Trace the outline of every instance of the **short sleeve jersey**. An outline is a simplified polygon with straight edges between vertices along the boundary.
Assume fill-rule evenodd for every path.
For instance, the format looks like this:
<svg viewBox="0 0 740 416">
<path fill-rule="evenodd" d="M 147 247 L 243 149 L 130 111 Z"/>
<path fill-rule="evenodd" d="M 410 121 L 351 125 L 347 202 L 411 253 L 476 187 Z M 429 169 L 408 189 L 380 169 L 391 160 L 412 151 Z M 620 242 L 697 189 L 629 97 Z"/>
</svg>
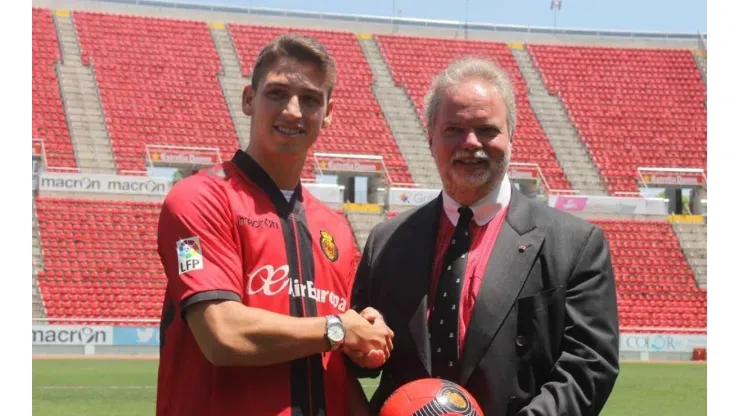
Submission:
<svg viewBox="0 0 740 416">
<path fill-rule="evenodd" d="M 158 224 L 158 251 L 168 280 L 160 328 L 160 356 L 157 397 L 157 416 L 192 415 L 346 415 L 347 376 L 340 352 L 328 352 L 282 364 L 262 367 L 218 367 L 210 363 L 201 352 L 185 320 L 185 312 L 188 307 L 202 301 L 223 299 L 237 301 L 249 306 L 297 317 L 313 317 L 346 312 L 356 265 L 357 248 L 350 227 L 344 217 L 315 199 L 299 184 L 289 201 L 262 168 L 245 152 L 237 151 L 233 159 L 200 172 L 177 183 L 165 199 Z"/>
</svg>

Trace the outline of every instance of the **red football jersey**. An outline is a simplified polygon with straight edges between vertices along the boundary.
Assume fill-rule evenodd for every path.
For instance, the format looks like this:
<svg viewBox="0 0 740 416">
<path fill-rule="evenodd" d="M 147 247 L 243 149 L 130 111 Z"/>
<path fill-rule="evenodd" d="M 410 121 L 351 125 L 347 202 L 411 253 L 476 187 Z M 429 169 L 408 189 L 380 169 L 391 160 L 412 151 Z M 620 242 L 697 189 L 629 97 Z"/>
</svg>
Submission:
<svg viewBox="0 0 740 416">
<path fill-rule="evenodd" d="M 315 199 L 299 184 L 289 202 L 257 162 L 242 151 L 238 151 L 232 160 L 205 170 L 176 184 L 164 201 L 158 227 L 158 250 L 168 281 L 162 314 L 157 401 L 157 416 L 192 415 L 347 415 L 347 375 L 340 351 L 321 354 L 283 364 L 263 367 L 217 367 L 210 363 L 201 352 L 183 316 L 187 307 L 203 300 L 230 299 L 250 306 L 298 317 L 311 317 L 342 313 L 347 310 L 355 271 L 356 246 L 353 234 L 345 218 Z"/>
</svg>

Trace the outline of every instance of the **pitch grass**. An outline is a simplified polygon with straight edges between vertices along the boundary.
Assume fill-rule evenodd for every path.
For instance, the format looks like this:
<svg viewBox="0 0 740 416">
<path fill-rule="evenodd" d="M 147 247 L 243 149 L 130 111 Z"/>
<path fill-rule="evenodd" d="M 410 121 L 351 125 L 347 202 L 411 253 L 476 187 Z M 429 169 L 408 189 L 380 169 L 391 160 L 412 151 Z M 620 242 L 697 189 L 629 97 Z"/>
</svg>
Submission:
<svg viewBox="0 0 740 416">
<path fill-rule="evenodd" d="M 50 416 L 85 416 L 89 415 L 120 416 L 131 416 L 154 415 L 157 361 L 143 360 L 33 360 L 33 414 Z M 656 415 L 687 416 L 705 415 L 707 398 L 707 366 L 702 364 L 624 363 L 615 389 L 603 413 L 607 416 L 625 415 L 634 416 L 652 416 Z M 370 395 L 376 387 L 378 380 L 362 380 L 366 394 Z"/>
</svg>

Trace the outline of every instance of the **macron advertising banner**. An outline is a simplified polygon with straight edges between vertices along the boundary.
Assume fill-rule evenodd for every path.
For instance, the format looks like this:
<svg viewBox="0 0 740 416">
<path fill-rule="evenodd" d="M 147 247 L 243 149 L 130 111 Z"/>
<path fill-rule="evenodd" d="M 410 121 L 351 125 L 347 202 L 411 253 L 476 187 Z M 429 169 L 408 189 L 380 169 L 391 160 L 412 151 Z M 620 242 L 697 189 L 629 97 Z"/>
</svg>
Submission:
<svg viewBox="0 0 740 416">
<path fill-rule="evenodd" d="M 39 191 L 70 192 L 141 195 L 164 196 L 170 191 L 172 183 L 171 179 L 142 176 L 130 176 L 95 174 L 40 173 L 38 181 Z"/>
<path fill-rule="evenodd" d="M 78 346 L 93 345 L 99 346 L 103 345 L 112 346 L 159 346 L 159 327 L 128 327 L 69 325 L 32 325 L 32 345 Z"/>
<path fill-rule="evenodd" d="M 573 196 L 575 195 L 561 196 L 549 196 L 549 205 L 562 211 L 573 212 L 605 213 L 624 214 L 655 215 L 668 215 L 668 201 L 661 198 L 619 197 L 589 196 Z"/>
<path fill-rule="evenodd" d="M 57 325 L 32 325 L 32 339 L 33 345 L 82 346 L 88 345 L 143 346 L 158 346 L 160 338 L 159 327 L 123 327 L 101 326 Z M 707 336 L 703 334 L 684 334 L 680 335 L 668 334 L 653 334 L 621 333 L 620 338 L 620 352 L 672 352 L 691 353 L 696 348 L 707 348 Z"/>
<path fill-rule="evenodd" d="M 76 346 L 95 345 L 113 345 L 113 328 L 110 326 L 90 326 L 68 325 L 32 325 L 32 345 L 39 345 Z"/>
</svg>

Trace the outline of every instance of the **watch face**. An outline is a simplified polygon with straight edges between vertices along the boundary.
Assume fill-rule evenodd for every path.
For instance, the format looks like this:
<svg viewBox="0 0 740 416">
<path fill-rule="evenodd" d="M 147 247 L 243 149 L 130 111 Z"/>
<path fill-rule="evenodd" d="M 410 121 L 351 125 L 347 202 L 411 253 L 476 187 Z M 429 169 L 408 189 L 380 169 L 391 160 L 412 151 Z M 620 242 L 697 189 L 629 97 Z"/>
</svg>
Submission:
<svg viewBox="0 0 740 416">
<path fill-rule="evenodd" d="M 344 330 L 342 326 L 337 325 L 333 325 L 328 328 L 328 332 L 327 334 L 329 339 L 333 342 L 338 342 L 344 339 Z"/>
</svg>

